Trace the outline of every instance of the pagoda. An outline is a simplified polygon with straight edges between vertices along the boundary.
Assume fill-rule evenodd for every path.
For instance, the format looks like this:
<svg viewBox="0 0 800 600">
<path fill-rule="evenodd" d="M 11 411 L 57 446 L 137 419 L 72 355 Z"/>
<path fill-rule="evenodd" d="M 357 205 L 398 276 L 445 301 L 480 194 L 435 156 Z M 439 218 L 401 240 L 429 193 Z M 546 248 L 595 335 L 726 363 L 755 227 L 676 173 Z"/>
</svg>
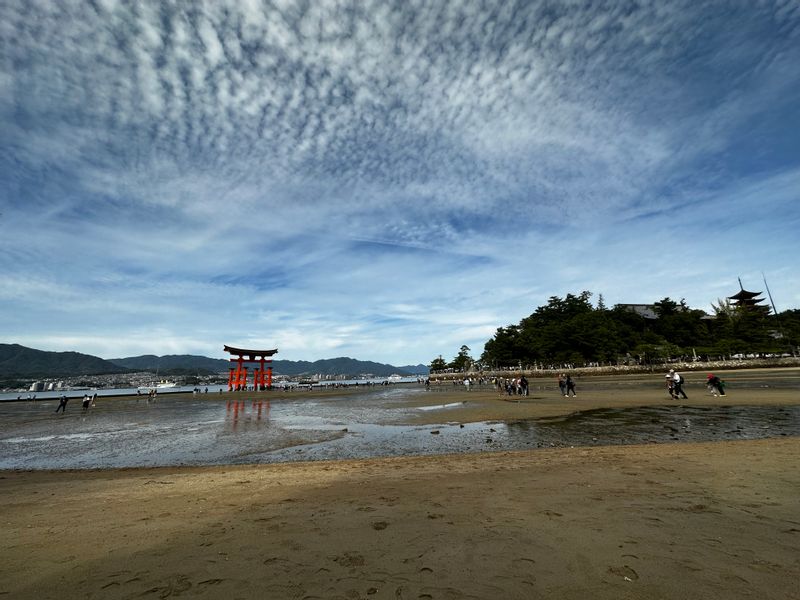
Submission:
<svg viewBox="0 0 800 600">
<path fill-rule="evenodd" d="M 760 296 L 763 292 L 752 292 L 744 289 L 739 277 L 740 291 L 734 295 L 727 298 L 732 302 L 734 309 L 758 312 L 766 316 L 770 313 L 770 309 L 768 305 L 763 305 L 764 299 Z"/>
</svg>

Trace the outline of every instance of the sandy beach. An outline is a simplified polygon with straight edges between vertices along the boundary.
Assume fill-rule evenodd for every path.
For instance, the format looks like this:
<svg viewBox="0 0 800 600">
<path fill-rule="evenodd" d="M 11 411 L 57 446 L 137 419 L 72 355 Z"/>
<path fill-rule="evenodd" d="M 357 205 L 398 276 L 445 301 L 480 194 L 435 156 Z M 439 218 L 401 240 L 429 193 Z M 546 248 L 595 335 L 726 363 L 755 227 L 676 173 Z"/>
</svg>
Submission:
<svg viewBox="0 0 800 600">
<path fill-rule="evenodd" d="M 171 597 L 240 598 L 445 599 L 468 598 L 800 598 L 800 437 L 761 440 L 565 448 L 522 451 L 244 466 L 76 471 L 0 471 L 3 568 L 0 595 L 11 598 L 166 598 Z M 447 420 L 506 419 L 576 410 L 576 403 L 553 397 L 510 401 L 492 392 L 430 392 L 445 403 L 463 402 L 447 414 Z M 598 380 L 579 389 L 580 408 L 648 402 L 619 385 L 606 391 Z M 767 389 L 730 394 L 725 403 L 797 405 L 797 389 Z M 695 390 L 698 404 L 720 401 Z M 653 402 L 664 402 L 663 393 L 654 388 Z"/>
</svg>

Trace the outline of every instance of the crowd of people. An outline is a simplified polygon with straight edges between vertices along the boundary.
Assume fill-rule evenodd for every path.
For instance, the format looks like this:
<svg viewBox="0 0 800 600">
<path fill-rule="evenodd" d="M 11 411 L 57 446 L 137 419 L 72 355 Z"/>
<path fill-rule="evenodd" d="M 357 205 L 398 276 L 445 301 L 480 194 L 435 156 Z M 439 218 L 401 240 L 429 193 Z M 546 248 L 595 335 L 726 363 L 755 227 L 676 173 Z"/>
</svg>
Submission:
<svg viewBox="0 0 800 600">
<path fill-rule="evenodd" d="M 523 374 L 518 377 L 495 377 L 490 380 L 483 377 L 466 376 L 462 378 L 454 378 L 448 382 L 454 385 L 463 385 L 468 392 L 491 384 L 501 395 L 514 396 L 529 396 L 529 381 Z M 685 381 L 684 377 L 676 369 L 670 369 L 665 378 L 667 392 L 672 399 L 689 399 L 684 389 Z M 560 395 L 564 397 L 577 397 L 576 382 L 570 374 L 562 373 L 557 376 L 557 384 Z M 715 396 L 725 396 L 725 382 L 713 373 L 708 373 L 706 384 L 710 393 Z M 433 382 L 438 386 L 445 382 L 437 381 L 432 382 L 429 377 L 424 381 L 426 389 L 430 389 Z"/>
<path fill-rule="evenodd" d="M 513 396 L 517 395 L 524 396 L 529 396 L 529 384 L 527 378 L 523 375 L 516 378 L 496 378 L 494 383 L 496 388 L 501 394 L 504 393 L 508 396 Z"/>
</svg>

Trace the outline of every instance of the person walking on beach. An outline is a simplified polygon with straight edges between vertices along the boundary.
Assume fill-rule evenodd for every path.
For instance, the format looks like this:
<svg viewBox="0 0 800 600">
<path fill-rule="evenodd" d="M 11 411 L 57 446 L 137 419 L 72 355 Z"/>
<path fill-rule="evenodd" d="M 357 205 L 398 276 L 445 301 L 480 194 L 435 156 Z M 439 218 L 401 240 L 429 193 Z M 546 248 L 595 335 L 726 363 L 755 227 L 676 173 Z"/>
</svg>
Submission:
<svg viewBox="0 0 800 600">
<path fill-rule="evenodd" d="M 520 391 L 521 395 L 528 396 L 529 394 L 529 384 L 527 379 L 523 374 L 520 378 Z"/>
<path fill-rule="evenodd" d="M 91 401 L 91 397 L 87 394 L 85 394 L 82 400 L 82 406 L 83 412 L 87 411 L 90 405 Z"/>
<path fill-rule="evenodd" d="M 565 375 L 561 374 L 560 374 L 558 378 L 558 386 L 560 390 L 561 395 L 566 397 L 567 395 L 567 385 Z"/>
<path fill-rule="evenodd" d="M 566 385 L 566 392 L 565 396 L 569 396 L 570 392 L 571 392 L 574 398 L 576 395 L 575 384 L 570 375 L 567 375 L 565 383 Z"/>
<path fill-rule="evenodd" d="M 671 371 L 665 375 L 666 385 L 667 390 L 671 398 L 674 399 L 676 398 L 674 391 L 674 386 L 673 371 Z"/>
<path fill-rule="evenodd" d="M 724 386 L 724 382 L 717 376 L 713 374 L 709 374 L 707 380 L 707 384 L 715 397 L 717 393 L 721 396 L 725 396 Z"/>
<path fill-rule="evenodd" d="M 684 378 L 677 371 L 669 370 L 673 377 L 674 387 L 673 391 L 675 399 L 678 399 L 681 395 L 685 399 L 689 399 L 685 393 L 682 388 L 684 382 Z"/>
<path fill-rule="evenodd" d="M 56 410 L 56 415 L 60 410 L 64 413 L 65 413 L 66 407 L 68 400 L 68 398 L 63 394 L 62 394 L 59 399 L 59 404 Z"/>
</svg>

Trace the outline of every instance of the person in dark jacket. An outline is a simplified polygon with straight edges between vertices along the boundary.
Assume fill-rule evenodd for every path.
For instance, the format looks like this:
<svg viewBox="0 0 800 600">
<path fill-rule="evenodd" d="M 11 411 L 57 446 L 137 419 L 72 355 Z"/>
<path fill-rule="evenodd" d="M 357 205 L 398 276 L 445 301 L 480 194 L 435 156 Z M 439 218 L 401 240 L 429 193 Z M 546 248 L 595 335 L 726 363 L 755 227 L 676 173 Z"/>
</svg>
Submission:
<svg viewBox="0 0 800 600">
<path fill-rule="evenodd" d="M 56 414 L 60 411 L 65 412 L 68 400 L 69 399 L 65 396 L 67 395 L 62 394 L 59 399 L 59 404 L 56 411 L 55 410 Z"/>
<path fill-rule="evenodd" d="M 674 396 L 677 400 L 681 396 L 685 399 L 689 399 L 685 393 L 682 388 L 684 381 L 684 377 L 676 371 L 671 370 L 673 377 L 674 385 L 673 390 Z"/>
<path fill-rule="evenodd" d="M 566 388 L 567 394 L 566 392 L 565 396 L 569 396 L 570 392 L 571 392 L 573 396 L 576 396 L 575 384 L 570 375 L 566 375 Z"/>
<path fill-rule="evenodd" d="M 707 383 L 710 389 L 715 396 L 717 393 L 721 396 L 725 396 L 724 387 L 724 382 L 717 376 L 713 374 L 709 374 L 707 379 Z"/>
</svg>

